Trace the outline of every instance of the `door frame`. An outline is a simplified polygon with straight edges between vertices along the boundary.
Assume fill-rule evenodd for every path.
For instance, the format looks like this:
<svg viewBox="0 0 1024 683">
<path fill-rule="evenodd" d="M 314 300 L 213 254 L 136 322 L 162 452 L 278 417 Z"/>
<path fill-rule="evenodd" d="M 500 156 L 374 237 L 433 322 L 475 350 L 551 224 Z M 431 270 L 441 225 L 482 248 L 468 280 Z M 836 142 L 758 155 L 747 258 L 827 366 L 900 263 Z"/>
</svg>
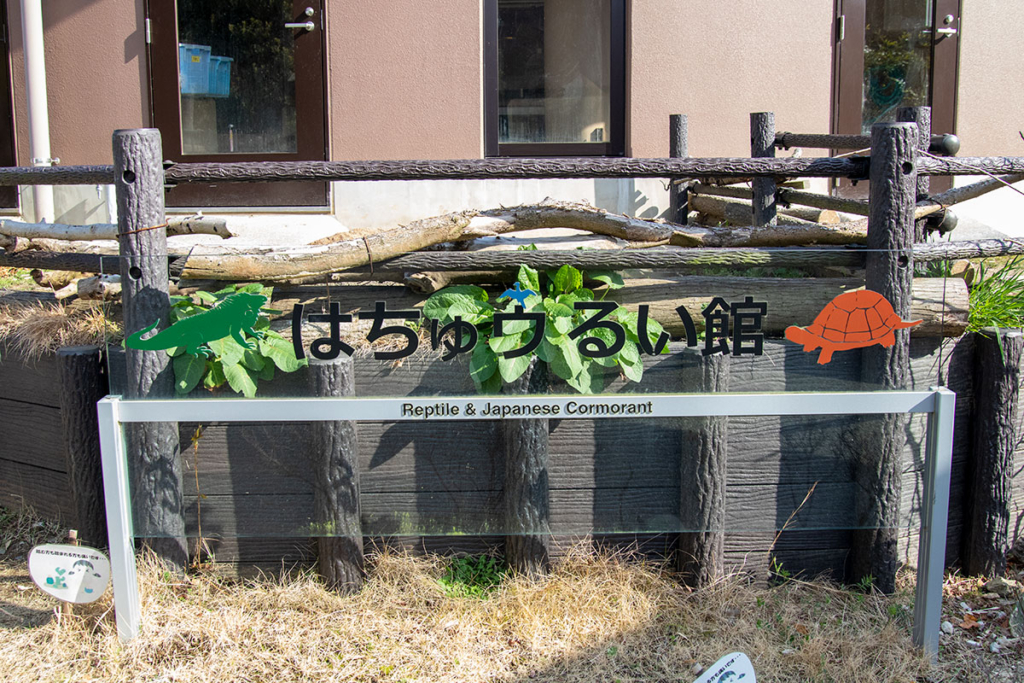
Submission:
<svg viewBox="0 0 1024 683">
<path fill-rule="evenodd" d="M 184 154 L 182 148 L 180 95 L 178 85 L 178 61 L 177 0 L 145 0 L 149 102 L 152 125 L 161 131 L 165 160 L 179 162 L 325 161 L 329 158 L 328 145 L 326 17 L 326 2 L 322 0 L 292 0 L 292 13 L 296 22 L 308 20 L 302 11 L 307 5 L 317 8 L 315 28 L 296 46 L 302 45 L 304 67 L 296 68 L 296 153 L 234 154 Z M 200 183 L 177 186 L 168 190 L 166 197 L 167 207 L 282 208 L 310 208 L 325 210 L 329 208 L 328 184 L 324 182 L 283 182 L 279 183 Z"/>
</svg>

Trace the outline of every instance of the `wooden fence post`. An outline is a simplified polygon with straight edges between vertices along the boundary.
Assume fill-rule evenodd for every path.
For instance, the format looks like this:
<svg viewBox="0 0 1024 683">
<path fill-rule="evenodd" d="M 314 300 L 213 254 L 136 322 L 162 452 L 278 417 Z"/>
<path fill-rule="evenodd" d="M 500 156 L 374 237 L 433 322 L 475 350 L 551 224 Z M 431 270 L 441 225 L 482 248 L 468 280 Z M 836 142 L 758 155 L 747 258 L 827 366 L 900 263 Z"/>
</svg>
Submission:
<svg viewBox="0 0 1024 683">
<path fill-rule="evenodd" d="M 690 438 L 684 427 L 683 451 L 680 466 L 680 519 L 683 530 L 678 539 L 677 566 L 685 585 L 695 588 L 709 585 L 724 572 L 724 557 L 725 494 L 728 446 L 727 433 L 728 418 L 722 417 L 693 418 L 699 425 Z M 729 385 L 729 356 L 715 355 L 698 359 L 701 374 L 699 391 L 703 393 L 727 392 Z"/>
<path fill-rule="evenodd" d="M 1021 373 L 1021 361 L 1024 356 L 1024 336 L 1020 330 L 1000 330 L 988 328 L 975 336 L 975 357 L 974 426 L 972 460 L 966 469 L 971 474 L 964 539 L 963 570 L 967 575 L 1002 576 L 1005 570 L 1012 496 L 1011 486 L 1013 473 L 1014 453 L 1018 433 L 1017 414 Z"/>
<path fill-rule="evenodd" d="M 324 526 L 323 533 L 328 535 L 318 537 L 318 571 L 328 586 L 343 593 L 356 592 L 361 588 L 364 576 L 363 545 L 360 516 L 358 444 L 357 422 L 352 421 L 315 422 L 310 429 L 310 451 L 315 464 L 314 504 L 316 524 Z M 353 396 L 355 384 L 352 358 L 340 357 L 329 362 L 310 358 L 308 367 L 309 387 L 312 396 Z"/>
<path fill-rule="evenodd" d="M 669 158 L 688 158 L 688 117 L 684 114 L 671 114 L 670 118 L 669 139 Z M 673 179 L 670 184 L 669 195 L 670 202 L 669 215 L 669 220 L 681 225 L 687 225 L 689 209 L 688 202 L 690 180 L 677 184 L 677 179 Z"/>
<path fill-rule="evenodd" d="M 513 570 L 534 578 L 545 574 L 550 570 L 550 511 L 548 465 L 549 442 L 548 419 L 506 419 L 501 423 L 505 460 L 504 506 L 506 559 Z M 548 370 L 545 364 L 534 358 L 524 375 L 503 387 L 503 394 L 514 395 L 547 393 Z"/>
<path fill-rule="evenodd" d="M 101 548 L 107 546 L 107 536 L 103 482 L 99 443 L 99 429 L 96 403 L 108 393 L 108 380 L 99 346 L 62 347 L 57 354 L 59 367 L 61 419 L 65 445 L 65 455 L 72 496 L 77 514 L 77 525 L 80 538 L 90 545 Z"/>
<path fill-rule="evenodd" d="M 899 107 L 897 111 L 897 121 L 915 123 L 918 127 L 918 149 L 924 152 L 928 152 L 931 144 L 931 107 Z M 916 200 L 920 201 L 928 198 L 930 191 L 930 177 L 926 175 L 918 175 L 917 179 Z M 915 242 L 925 242 L 925 219 L 916 222 L 915 231 Z"/>
<path fill-rule="evenodd" d="M 914 235 L 913 215 L 916 195 L 916 151 L 918 140 L 916 125 L 909 123 L 876 123 L 872 128 L 870 171 L 870 211 L 867 240 L 866 269 L 866 288 L 880 294 L 893 304 L 894 312 L 904 320 L 909 320 L 913 271 L 912 247 Z M 870 574 L 879 590 L 888 593 L 895 591 L 901 486 L 901 457 L 905 439 L 906 415 L 882 415 L 869 423 L 863 423 L 858 447 L 856 503 L 859 529 L 854 530 L 848 578 L 855 583 Z M 864 349 L 862 359 L 862 381 L 871 389 L 905 390 L 909 376 L 909 330 L 895 330 L 895 342 L 891 347 L 875 346 Z"/>
<path fill-rule="evenodd" d="M 768 177 L 755 177 L 752 182 L 753 196 L 752 204 L 753 210 L 753 225 L 758 226 L 776 225 L 777 221 L 776 182 L 774 178 Z M 775 158 L 775 141 L 776 131 L 774 113 L 770 112 L 750 113 L 751 149 L 751 156 L 755 158 L 768 157 Z"/>
<path fill-rule="evenodd" d="M 165 224 L 163 159 L 160 132 L 155 129 L 116 130 L 113 135 L 113 148 L 121 269 L 124 330 L 126 336 L 158 322 L 161 329 L 167 327 L 169 310 L 167 250 Z M 169 568 L 180 571 L 186 566 L 188 555 L 183 516 L 184 504 L 177 423 L 138 423 L 126 425 L 135 529 L 143 535 L 154 533 L 161 537 L 148 539 L 147 544 Z M 127 377 L 125 394 L 128 399 L 170 397 L 174 395 L 174 378 L 168 355 L 163 351 L 145 351 L 126 348 Z"/>
</svg>

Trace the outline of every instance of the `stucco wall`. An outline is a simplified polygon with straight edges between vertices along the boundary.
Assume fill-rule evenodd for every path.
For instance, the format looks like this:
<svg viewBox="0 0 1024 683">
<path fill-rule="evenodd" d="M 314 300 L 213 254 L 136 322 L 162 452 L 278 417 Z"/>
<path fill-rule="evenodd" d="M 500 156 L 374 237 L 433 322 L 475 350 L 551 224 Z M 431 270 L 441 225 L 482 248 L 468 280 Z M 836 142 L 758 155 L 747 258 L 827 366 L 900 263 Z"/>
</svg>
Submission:
<svg viewBox="0 0 1024 683">
<path fill-rule="evenodd" d="M 957 131 L 962 143 L 960 156 L 1024 156 L 1024 143 L 1017 131 L 1024 130 L 1024 53 L 1024 3 L 999 0 L 972 0 L 963 4 L 961 17 Z"/>
<path fill-rule="evenodd" d="M 729 0 L 725 2 L 681 2 L 677 0 L 634 0 L 631 13 L 630 124 L 630 155 L 637 157 L 667 156 L 668 115 L 675 113 L 688 114 L 690 155 L 694 156 L 749 156 L 749 112 L 775 111 L 778 129 L 799 132 L 827 132 L 829 128 L 833 9 L 831 2 L 807 2 L 800 0 Z"/>
<path fill-rule="evenodd" d="M 144 25 L 141 0 L 115 0 L 66 1 L 43 1 L 44 38 L 52 155 L 61 159 L 61 165 L 112 163 L 111 134 L 114 129 L 145 126 L 149 120 L 147 94 L 142 87 L 146 75 Z M 19 164 L 28 165 L 30 161 L 20 1 L 7 1 Z"/>
<path fill-rule="evenodd" d="M 363 0 L 357 3 L 327 2 L 331 156 L 335 159 L 356 159 L 473 158 L 482 156 L 481 0 Z"/>
</svg>

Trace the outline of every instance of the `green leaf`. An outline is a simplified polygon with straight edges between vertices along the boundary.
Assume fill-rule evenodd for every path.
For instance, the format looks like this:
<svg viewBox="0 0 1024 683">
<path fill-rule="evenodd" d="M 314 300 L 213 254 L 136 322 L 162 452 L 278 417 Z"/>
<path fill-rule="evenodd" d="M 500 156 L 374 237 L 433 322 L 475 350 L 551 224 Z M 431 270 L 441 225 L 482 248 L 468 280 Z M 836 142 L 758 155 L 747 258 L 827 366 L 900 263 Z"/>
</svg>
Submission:
<svg viewBox="0 0 1024 683">
<path fill-rule="evenodd" d="M 539 359 L 544 362 L 550 364 L 557 354 L 556 346 L 546 334 L 539 345 L 536 350 L 536 353 Z"/>
<path fill-rule="evenodd" d="M 631 362 L 620 359 L 620 368 L 624 376 L 631 381 L 639 383 L 643 377 L 644 366 L 642 362 Z"/>
<path fill-rule="evenodd" d="M 208 292 L 204 291 L 198 291 L 195 295 L 202 301 L 211 304 L 216 304 L 219 300 L 217 296 Z"/>
<path fill-rule="evenodd" d="M 521 265 L 519 269 L 517 280 L 520 284 L 523 290 L 529 289 L 538 293 L 540 292 L 540 283 L 538 271 L 526 265 Z"/>
<path fill-rule="evenodd" d="M 620 274 L 614 271 L 600 271 L 588 271 L 587 278 L 604 283 L 610 289 L 618 289 L 624 287 L 624 282 Z"/>
<path fill-rule="evenodd" d="M 245 350 L 241 362 L 243 366 L 252 371 L 258 373 L 266 366 L 268 361 L 257 351 L 249 350 Z"/>
<path fill-rule="evenodd" d="M 267 362 L 259 373 L 259 380 L 270 381 L 274 379 L 275 371 L 275 365 L 271 362 Z"/>
<path fill-rule="evenodd" d="M 523 336 L 522 332 L 513 334 L 507 334 L 497 337 L 492 337 L 488 340 L 488 344 L 492 351 L 498 354 L 518 348 L 522 344 Z"/>
<path fill-rule="evenodd" d="M 505 336 L 520 334 L 529 331 L 534 325 L 528 320 L 507 320 L 503 323 L 502 330 Z"/>
<path fill-rule="evenodd" d="M 494 309 L 489 303 L 468 299 L 461 299 L 453 303 L 446 313 L 449 319 L 445 322 L 453 321 L 456 316 L 461 316 L 462 319 L 474 325 L 478 324 L 491 319 L 493 317 Z"/>
<path fill-rule="evenodd" d="M 179 306 L 185 304 L 191 304 L 191 298 L 187 296 L 179 295 L 173 295 L 169 297 L 172 306 Z"/>
<path fill-rule="evenodd" d="M 495 372 L 491 377 L 481 383 L 477 383 L 478 393 L 492 395 L 497 394 L 500 392 L 502 385 L 502 379 L 500 373 Z"/>
<path fill-rule="evenodd" d="M 174 357 L 172 364 L 175 377 L 175 391 L 179 394 L 187 394 L 194 389 L 203 378 L 207 365 L 206 358 L 198 358 L 185 354 Z"/>
<path fill-rule="evenodd" d="M 569 265 L 563 265 L 556 273 L 553 279 L 555 291 L 561 293 L 571 293 L 582 287 L 583 279 L 581 271 Z"/>
<path fill-rule="evenodd" d="M 507 383 L 513 382 L 521 376 L 528 368 L 532 358 L 532 354 L 527 354 L 513 358 L 497 357 L 498 370 L 502 379 Z"/>
<path fill-rule="evenodd" d="M 586 363 L 580 373 L 574 377 L 566 380 L 567 384 L 578 391 L 582 394 L 591 394 L 600 393 L 604 387 L 604 373 L 601 367 L 592 363 Z"/>
<path fill-rule="evenodd" d="M 223 367 L 224 374 L 230 387 L 236 392 L 242 394 L 249 399 L 255 396 L 257 387 L 256 380 L 245 367 L 238 364 L 225 364 Z"/>
<path fill-rule="evenodd" d="M 538 247 L 533 243 L 527 245 L 522 245 L 516 248 L 517 251 L 537 251 Z"/>
<path fill-rule="evenodd" d="M 629 363 L 633 364 L 637 363 L 641 363 L 641 356 L 637 342 L 627 341 L 616 356 L 620 363 Z"/>
<path fill-rule="evenodd" d="M 187 347 L 181 346 L 176 347 L 171 347 L 166 350 L 167 355 L 171 357 L 177 357 L 184 353 Z"/>
<path fill-rule="evenodd" d="M 292 344 L 282 338 L 275 338 L 269 336 L 259 341 L 258 346 L 260 353 L 271 360 L 277 368 L 284 372 L 293 372 L 306 365 L 306 360 L 296 358 L 294 349 Z"/>
<path fill-rule="evenodd" d="M 487 302 L 487 293 L 481 288 L 470 285 L 460 285 L 443 289 L 429 297 L 424 304 L 423 313 L 426 318 L 439 320 L 443 325 L 451 322 L 454 318 L 449 309 L 458 304 L 460 305 L 460 314 L 466 319 L 467 312 L 471 311 L 483 315 L 494 309 Z"/>
<path fill-rule="evenodd" d="M 263 285 L 260 283 L 250 283 L 238 288 L 236 292 L 243 292 L 257 294 L 261 294 L 263 290 Z"/>
<path fill-rule="evenodd" d="M 603 328 L 596 328 L 585 333 L 584 337 L 578 338 L 577 341 L 588 336 L 600 339 L 604 341 L 606 345 L 610 347 L 614 343 L 615 339 L 614 333 L 610 330 Z M 605 367 L 614 367 L 618 353 L 611 356 L 600 358 L 590 358 L 593 362 Z"/>
<path fill-rule="evenodd" d="M 228 336 L 218 340 L 211 341 L 208 345 L 220 361 L 227 365 L 239 363 L 242 359 L 246 349 L 231 337 Z"/>
<path fill-rule="evenodd" d="M 551 368 L 555 373 L 559 377 L 567 380 L 578 375 L 582 371 L 584 363 L 583 359 L 574 341 L 569 340 L 567 337 L 563 337 L 565 343 L 554 345 L 555 353 L 551 363 Z"/>
<path fill-rule="evenodd" d="M 498 366 L 498 360 L 496 355 L 489 345 L 484 343 L 478 343 L 474 349 L 470 362 L 470 375 L 474 381 L 478 386 L 493 376 L 497 370 Z"/>
<path fill-rule="evenodd" d="M 203 381 L 205 388 L 212 389 L 221 386 L 227 381 L 223 371 L 223 364 L 219 361 L 208 361 L 208 371 Z"/>
</svg>

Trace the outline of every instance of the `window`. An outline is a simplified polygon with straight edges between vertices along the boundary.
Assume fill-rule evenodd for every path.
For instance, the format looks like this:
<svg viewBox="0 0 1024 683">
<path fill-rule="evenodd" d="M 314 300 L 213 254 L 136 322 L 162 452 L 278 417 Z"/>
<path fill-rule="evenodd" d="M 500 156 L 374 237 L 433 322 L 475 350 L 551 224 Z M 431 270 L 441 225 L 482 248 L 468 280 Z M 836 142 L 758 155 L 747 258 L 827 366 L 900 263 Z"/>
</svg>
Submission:
<svg viewBox="0 0 1024 683">
<path fill-rule="evenodd" d="M 487 156 L 622 156 L 625 151 L 625 0 L 485 0 L 485 151 Z"/>
<path fill-rule="evenodd" d="M 165 158 L 178 162 L 291 161 L 326 159 L 322 0 L 149 0 L 147 9 L 151 24 L 150 57 L 153 121 L 162 134 Z M 218 186 L 182 185 L 167 192 L 167 206 L 324 206 L 328 203 L 326 183 L 222 184 Z"/>
</svg>

